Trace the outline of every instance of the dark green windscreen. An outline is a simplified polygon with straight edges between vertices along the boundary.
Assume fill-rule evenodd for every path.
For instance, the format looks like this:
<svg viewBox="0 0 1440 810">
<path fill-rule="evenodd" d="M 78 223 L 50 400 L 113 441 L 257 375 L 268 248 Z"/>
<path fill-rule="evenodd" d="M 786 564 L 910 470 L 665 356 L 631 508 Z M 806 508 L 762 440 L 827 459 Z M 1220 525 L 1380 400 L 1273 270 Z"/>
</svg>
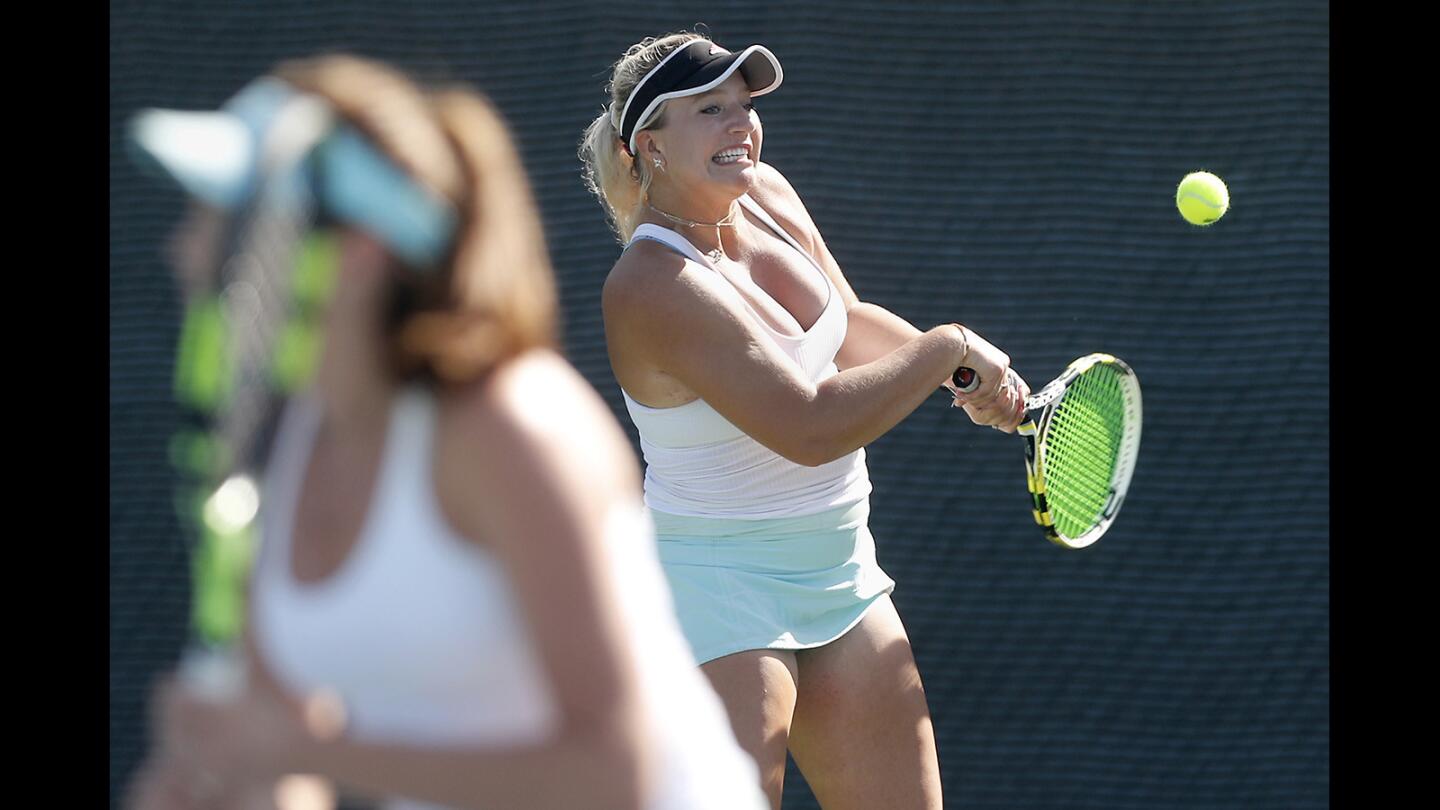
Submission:
<svg viewBox="0 0 1440 810">
<path fill-rule="evenodd" d="M 1144 444 L 1121 518 L 1096 546 L 1072 552 L 1047 542 L 1032 522 L 1018 438 L 975 426 L 940 393 L 868 449 L 878 559 L 891 576 L 932 709 L 948 806 L 980 809 L 1326 808 L 1329 773 L 1329 5 L 1298 0 L 1110 2 L 629 2 L 313 0 L 230 3 L 149 0 L 110 4 L 110 697 L 111 783 L 117 792 L 143 753 L 143 704 L 158 670 L 174 661 L 184 637 L 189 588 L 172 498 L 167 443 L 175 428 L 171 358 L 181 318 L 161 251 L 183 207 L 179 195 L 141 175 L 120 142 L 123 120 L 140 106 L 214 107 L 277 60 L 337 48 L 391 60 L 424 79 L 458 79 L 485 87 L 510 122 L 536 190 L 560 284 L 567 354 L 631 430 L 604 351 L 599 298 L 603 276 L 620 251 L 581 183 L 575 145 L 601 106 L 609 64 L 640 37 L 704 23 L 722 45 L 766 44 L 784 64 L 784 86 L 756 102 L 764 127 L 764 155 L 799 191 L 856 293 L 924 327 L 959 320 L 1002 348 L 1035 387 L 1075 358 L 1098 350 L 1127 360 L 1145 386 Z M 1233 202 L 1224 219 L 1203 229 L 1185 224 L 1174 207 L 1176 183 L 1201 168 L 1227 181 Z M 786 809 L 816 806 L 793 768 L 786 784 Z"/>
</svg>

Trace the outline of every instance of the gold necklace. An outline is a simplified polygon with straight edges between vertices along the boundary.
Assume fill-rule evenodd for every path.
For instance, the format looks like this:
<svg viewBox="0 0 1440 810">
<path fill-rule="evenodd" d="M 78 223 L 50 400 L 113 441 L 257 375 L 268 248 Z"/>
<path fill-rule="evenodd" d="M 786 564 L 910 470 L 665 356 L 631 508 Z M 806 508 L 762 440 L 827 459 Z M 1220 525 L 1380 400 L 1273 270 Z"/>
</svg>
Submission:
<svg viewBox="0 0 1440 810">
<path fill-rule="evenodd" d="M 713 262 L 717 262 L 724 257 L 723 245 L 719 229 L 721 227 L 734 227 L 739 208 L 732 203 L 729 213 L 719 221 L 711 223 L 699 222 L 676 216 L 657 208 L 647 201 L 646 205 L 653 211 L 670 221 L 683 226 L 691 228 L 699 227 L 716 228 L 717 236 L 717 247 L 705 254 Z"/>
</svg>

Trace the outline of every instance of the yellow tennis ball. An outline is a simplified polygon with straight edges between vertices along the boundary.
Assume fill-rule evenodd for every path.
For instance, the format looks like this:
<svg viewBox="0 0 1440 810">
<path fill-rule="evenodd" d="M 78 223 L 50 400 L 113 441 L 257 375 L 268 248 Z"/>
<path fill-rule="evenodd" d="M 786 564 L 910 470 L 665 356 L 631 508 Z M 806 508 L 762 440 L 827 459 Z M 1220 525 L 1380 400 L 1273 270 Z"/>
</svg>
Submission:
<svg viewBox="0 0 1440 810">
<path fill-rule="evenodd" d="M 1200 171 L 1188 174 L 1181 181 L 1176 192 L 1176 204 L 1182 217 L 1189 223 L 1201 226 L 1209 225 L 1221 218 L 1228 211 L 1229 195 L 1227 187 L 1219 177 L 1208 172 Z"/>
</svg>

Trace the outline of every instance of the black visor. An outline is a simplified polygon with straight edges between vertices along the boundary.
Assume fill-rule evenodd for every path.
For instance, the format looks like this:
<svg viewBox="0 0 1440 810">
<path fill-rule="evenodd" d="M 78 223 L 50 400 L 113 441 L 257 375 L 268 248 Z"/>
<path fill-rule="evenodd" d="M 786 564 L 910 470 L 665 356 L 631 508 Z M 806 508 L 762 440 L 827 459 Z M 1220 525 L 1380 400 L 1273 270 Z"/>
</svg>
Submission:
<svg viewBox="0 0 1440 810">
<path fill-rule="evenodd" d="M 737 53 L 732 53 L 707 40 L 698 39 L 672 52 L 637 84 L 615 124 L 621 139 L 633 155 L 635 151 L 634 135 L 654 122 L 664 101 L 706 92 L 723 82 L 739 69 L 754 97 L 774 91 L 781 83 L 784 74 L 776 57 L 762 45 L 752 45 Z"/>
</svg>

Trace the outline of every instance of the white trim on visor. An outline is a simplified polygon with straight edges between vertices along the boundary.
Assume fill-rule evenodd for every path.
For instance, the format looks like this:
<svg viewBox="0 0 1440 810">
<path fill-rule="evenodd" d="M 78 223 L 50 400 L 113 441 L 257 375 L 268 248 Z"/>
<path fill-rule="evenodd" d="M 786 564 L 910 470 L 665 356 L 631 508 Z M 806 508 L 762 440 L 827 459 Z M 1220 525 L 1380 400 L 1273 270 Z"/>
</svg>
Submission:
<svg viewBox="0 0 1440 810">
<path fill-rule="evenodd" d="M 437 264 L 450 248 L 460 217 L 450 202 L 412 178 L 353 127 L 337 120 L 328 104 L 271 76 L 251 82 L 217 112 L 202 112 L 144 109 L 132 118 L 128 138 L 143 166 L 157 166 L 187 193 L 219 208 L 233 210 L 252 201 L 257 193 L 266 193 L 265 205 L 319 205 L 329 214 L 378 238 L 393 253 L 420 270 Z"/>
<path fill-rule="evenodd" d="M 724 82 L 755 53 L 761 54 L 769 61 L 775 72 L 775 80 L 766 87 L 751 90 L 751 97 L 764 95 L 777 89 L 783 81 L 783 71 L 777 57 L 762 45 L 752 45 L 739 52 L 738 56 L 722 74 L 704 85 L 673 91 L 659 95 L 647 105 L 638 120 L 627 144 L 632 155 L 636 152 L 635 137 L 652 123 L 658 112 L 660 105 L 669 100 L 704 93 Z M 694 43 L 687 43 L 673 51 L 645 76 L 632 92 L 616 123 L 612 113 L 612 122 L 619 131 L 631 104 L 648 78 L 655 75 L 663 65 Z"/>
</svg>

